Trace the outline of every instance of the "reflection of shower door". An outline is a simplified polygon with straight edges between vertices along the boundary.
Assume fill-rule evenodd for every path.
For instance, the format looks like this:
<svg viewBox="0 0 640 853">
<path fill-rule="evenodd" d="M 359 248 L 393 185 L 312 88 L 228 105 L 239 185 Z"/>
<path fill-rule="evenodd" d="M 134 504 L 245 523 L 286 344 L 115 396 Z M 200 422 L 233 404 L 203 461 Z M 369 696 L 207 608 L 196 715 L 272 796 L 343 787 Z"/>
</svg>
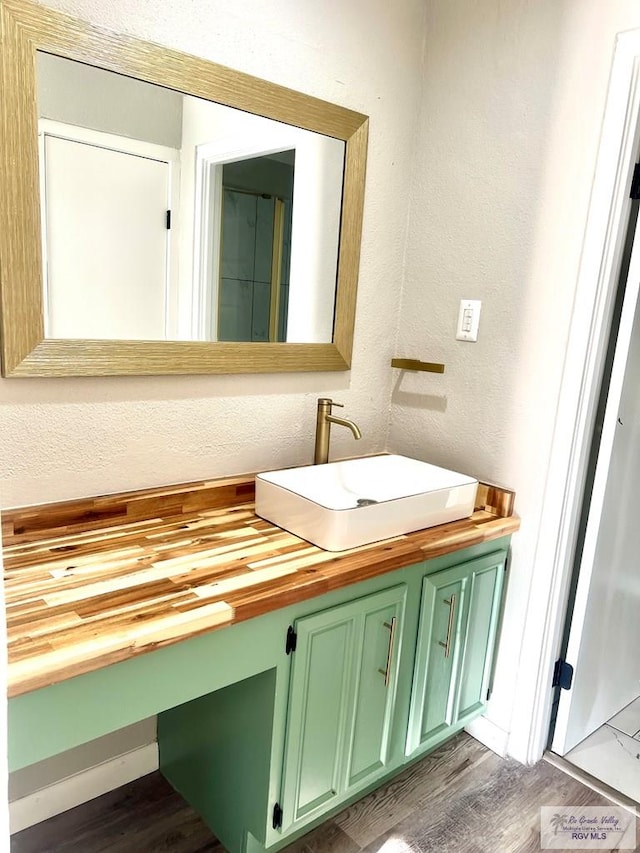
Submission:
<svg viewBox="0 0 640 853">
<path fill-rule="evenodd" d="M 217 339 L 221 341 L 240 341 L 263 342 L 286 340 L 289 279 L 291 225 L 291 202 L 273 196 L 225 187 L 223 193 L 221 232 L 220 270 Z"/>
</svg>

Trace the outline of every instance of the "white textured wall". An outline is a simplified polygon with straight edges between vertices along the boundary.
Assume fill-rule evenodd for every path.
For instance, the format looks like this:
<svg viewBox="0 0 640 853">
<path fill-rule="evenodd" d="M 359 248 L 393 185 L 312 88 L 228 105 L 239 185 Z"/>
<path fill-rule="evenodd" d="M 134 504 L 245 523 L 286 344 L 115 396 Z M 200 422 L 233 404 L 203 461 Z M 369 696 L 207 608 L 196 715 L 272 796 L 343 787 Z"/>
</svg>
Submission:
<svg viewBox="0 0 640 853">
<path fill-rule="evenodd" d="M 635 2 L 588 0 L 482 0 L 430 0 L 428 7 L 425 85 L 412 197 L 398 347 L 407 355 L 447 363 L 444 376 L 408 375 L 393 389 L 389 448 L 469 472 L 514 487 L 523 527 L 516 538 L 495 687 L 489 717 L 505 731 L 510 731 L 516 692 L 522 693 L 529 674 L 519 671 L 521 641 L 535 559 L 542 499 L 585 222 L 616 31 L 640 26 L 640 6 Z M 454 341 L 459 299 L 480 298 L 483 303 L 478 343 Z"/>
<path fill-rule="evenodd" d="M 95 0 L 69 0 L 49 4 L 101 25 L 193 53 L 368 114 L 372 118 L 353 370 L 348 373 L 286 375 L 164 378 L 0 380 L 0 505 L 5 507 L 268 468 L 311 461 L 316 397 L 329 395 L 346 404 L 345 412 L 359 423 L 364 437 L 357 449 L 366 453 L 385 447 L 393 341 L 390 333 L 396 324 L 405 240 L 406 205 L 419 99 L 425 11 L 423 0 L 402 0 L 392 6 L 383 0 L 307 0 L 303 4 L 287 0 L 239 0 L 232 4 L 219 0 L 196 0 L 186 6 L 179 0 L 167 0 L 160 11 L 155 0 L 116 0 L 108 4 Z M 349 431 L 336 429 L 333 438 L 333 455 L 353 453 L 353 440 Z"/>
</svg>

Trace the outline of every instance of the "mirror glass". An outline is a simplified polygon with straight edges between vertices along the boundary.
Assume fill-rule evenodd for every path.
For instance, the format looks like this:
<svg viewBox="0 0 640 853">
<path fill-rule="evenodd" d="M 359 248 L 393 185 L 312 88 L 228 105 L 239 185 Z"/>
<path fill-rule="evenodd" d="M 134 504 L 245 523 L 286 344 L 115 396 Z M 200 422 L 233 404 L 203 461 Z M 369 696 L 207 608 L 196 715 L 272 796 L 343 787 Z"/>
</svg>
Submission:
<svg viewBox="0 0 640 853">
<path fill-rule="evenodd" d="M 333 335 L 345 151 L 344 141 L 55 55 L 37 51 L 37 86 L 45 339 L 330 343 Z"/>
</svg>

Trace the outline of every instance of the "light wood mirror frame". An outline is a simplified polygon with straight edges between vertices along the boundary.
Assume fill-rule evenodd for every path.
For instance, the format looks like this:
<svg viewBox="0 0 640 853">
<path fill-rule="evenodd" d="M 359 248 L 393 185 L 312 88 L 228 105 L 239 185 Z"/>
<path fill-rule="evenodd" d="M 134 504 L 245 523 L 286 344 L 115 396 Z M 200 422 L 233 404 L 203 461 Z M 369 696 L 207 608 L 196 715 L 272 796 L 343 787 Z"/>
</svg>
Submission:
<svg viewBox="0 0 640 853">
<path fill-rule="evenodd" d="M 22 0 L 0 0 L 0 280 L 2 373 L 6 377 L 195 374 L 347 370 L 350 366 L 354 327 L 361 235 L 368 130 L 367 116 L 189 55 L 97 28 L 74 18 Z M 309 344 L 164 341 L 66 340 L 44 338 L 38 146 L 37 140 L 36 53 L 38 49 L 343 140 L 346 142 L 333 342 Z"/>
</svg>

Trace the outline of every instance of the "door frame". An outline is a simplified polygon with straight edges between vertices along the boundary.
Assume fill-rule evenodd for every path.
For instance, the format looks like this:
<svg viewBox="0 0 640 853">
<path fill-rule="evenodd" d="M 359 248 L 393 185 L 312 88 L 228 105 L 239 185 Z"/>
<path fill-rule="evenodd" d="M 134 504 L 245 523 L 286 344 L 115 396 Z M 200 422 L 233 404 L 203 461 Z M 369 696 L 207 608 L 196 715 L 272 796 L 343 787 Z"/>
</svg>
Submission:
<svg viewBox="0 0 640 853">
<path fill-rule="evenodd" d="M 589 454 L 630 207 L 629 191 L 640 142 L 640 28 L 617 36 L 577 282 L 537 540 L 529 604 L 526 618 L 508 750 L 512 756 L 529 765 L 541 759 L 547 743 L 553 699 L 552 676 L 562 637 Z"/>
<path fill-rule="evenodd" d="M 599 726 L 593 724 L 579 735 L 572 723 L 577 708 L 576 697 L 584 687 L 584 680 L 593 681 L 587 660 L 583 659 L 583 635 L 588 649 L 590 639 L 585 633 L 585 620 L 589 619 L 593 631 L 593 606 L 606 618 L 594 593 L 600 582 L 620 583 L 624 576 L 625 561 L 615 560 L 615 567 L 602 560 L 608 551 L 607 536 L 606 502 L 615 487 L 609 479 L 616 443 L 625 439 L 619 430 L 619 414 L 623 417 L 628 366 L 637 333 L 636 312 L 638 304 L 640 277 L 640 219 L 631 216 L 628 234 L 633 238 L 628 265 L 619 276 L 616 316 L 611 327 L 607 370 L 602 382 L 599 417 L 592 454 L 597 456 L 597 465 L 593 461 L 582 509 L 579 552 L 575 554 L 571 597 L 560 655 L 575 668 L 572 690 L 566 691 L 558 690 L 557 712 L 550 733 L 550 749 L 557 754 L 563 756 Z M 638 695 L 636 689 L 621 701 L 619 686 L 604 702 L 609 702 L 605 715 L 602 703 L 592 707 L 591 720 L 600 718 L 600 726 Z M 629 628 L 628 623 L 622 622 L 616 640 L 623 643 Z M 615 626 L 606 620 L 607 630 L 614 631 Z M 608 638 L 609 653 L 616 648 Z M 626 679 L 625 684 L 629 687 L 632 680 Z M 609 527 L 609 544 L 612 532 Z"/>
<path fill-rule="evenodd" d="M 210 331 L 218 326 L 218 290 L 219 286 L 222 212 L 222 177 L 224 164 L 277 153 L 287 150 L 296 150 L 298 146 L 292 137 L 289 144 L 285 139 L 284 144 L 267 146 L 254 144 L 230 148 L 221 146 L 219 142 L 199 143 L 195 148 L 194 270 L 193 277 L 194 306 L 192 332 L 193 340 L 213 340 Z M 210 284 L 216 282 L 215 295 Z M 210 238 L 212 234 L 218 235 L 216 240 Z"/>
</svg>

